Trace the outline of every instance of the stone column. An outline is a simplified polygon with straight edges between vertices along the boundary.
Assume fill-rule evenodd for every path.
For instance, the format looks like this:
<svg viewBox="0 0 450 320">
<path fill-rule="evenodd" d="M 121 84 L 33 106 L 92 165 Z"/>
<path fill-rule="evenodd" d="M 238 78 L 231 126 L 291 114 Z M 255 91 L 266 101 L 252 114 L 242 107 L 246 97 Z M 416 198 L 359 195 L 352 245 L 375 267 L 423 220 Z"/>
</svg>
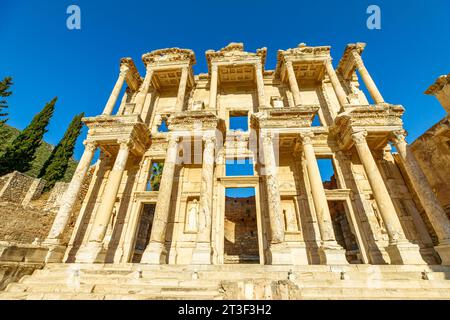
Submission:
<svg viewBox="0 0 450 320">
<path fill-rule="evenodd" d="M 299 88 L 295 74 L 293 67 L 292 61 L 286 61 L 285 63 L 288 75 L 289 82 L 291 91 L 293 95 L 294 100 L 294 104 L 296 107 L 301 105 L 301 100 Z"/>
<path fill-rule="evenodd" d="M 153 68 L 147 66 L 146 76 L 145 77 L 138 94 L 137 95 L 135 99 L 135 106 L 134 113 L 137 114 L 141 114 L 143 109 L 148 92 L 150 88 L 154 72 Z"/>
<path fill-rule="evenodd" d="M 117 196 L 126 166 L 129 155 L 131 142 L 127 140 L 123 141 L 119 141 L 120 147 L 114 165 L 106 183 L 105 189 L 103 193 L 102 203 L 95 215 L 95 216 L 86 247 L 81 249 L 80 250 L 76 258 L 77 262 L 88 263 L 104 262 L 105 254 L 105 250 L 103 247 L 103 242 L 108 226 L 110 222 L 113 209 L 115 205 Z"/>
<path fill-rule="evenodd" d="M 127 74 L 129 70 L 129 67 L 125 65 L 121 65 L 118 79 L 110 96 L 102 114 L 105 115 L 111 115 L 113 111 L 115 105 L 124 83 Z"/>
<path fill-rule="evenodd" d="M 444 265 L 450 265 L 450 222 L 446 214 L 429 184 L 427 179 L 411 151 L 405 139 L 406 133 L 403 131 L 394 132 L 393 141 L 399 155 L 400 160 L 423 207 L 434 229 L 439 240 L 439 245 L 434 248 L 439 254 Z"/>
<path fill-rule="evenodd" d="M 64 231 L 70 218 L 72 210 L 80 192 L 83 181 L 88 171 L 98 145 L 95 142 L 85 141 L 85 150 L 82 156 L 71 181 L 67 189 L 64 194 L 62 201 L 62 204 L 56 216 L 51 229 L 44 243 L 44 244 L 49 245 L 50 249 L 45 262 L 61 262 L 62 258 L 63 258 L 65 246 L 61 246 L 61 238 Z"/>
<path fill-rule="evenodd" d="M 267 106 L 266 98 L 265 97 L 264 82 L 262 68 L 262 63 L 258 61 L 255 65 L 255 71 L 257 88 L 258 100 L 259 104 L 259 108 L 262 108 Z"/>
<path fill-rule="evenodd" d="M 215 146 L 215 137 L 205 137 L 205 144 L 203 154 L 200 200 L 199 227 L 198 225 L 197 243 L 193 253 L 192 264 L 211 264 L 211 231 L 212 209 L 214 174 Z"/>
<path fill-rule="evenodd" d="M 334 69 L 331 58 L 325 61 L 325 65 L 326 71 L 329 77 L 337 97 L 342 109 L 347 105 L 349 104 L 349 102 L 346 94 L 342 87 L 340 82 Z"/>
<path fill-rule="evenodd" d="M 174 175 L 178 152 L 178 147 L 179 137 L 172 135 L 169 138 L 168 147 L 162 175 L 160 185 L 151 234 L 150 241 L 141 259 L 141 263 L 156 264 L 165 264 L 166 262 L 167 252 L 165 246 L 166 232 L 170 211 L 171 199 Z"/>
<path fill-rule="evenodd" d="M 376 85 L 365 66 L 361 57 L 359 53 L 355 51 L 352 52 L 353 56 L 353 57 L 356 67 L 358 70 L 371 96 L 377 105 L 378 104 L 384 103 L 384 100 Z"/>
<path fill-rule="evenodd" d="M 217 95 L 218 79 L 218 67 L 216 64 L 212 64 L 211 67 L 211 71 L 210 88 L 209 107 L 209 109 L 211 109 L 215 110 L 216 108 Z"/>
<path fill-rule="evenodd" d="M 377 165 L 373 157 L 370 149 L 366 141 L 367 131 L 361 131 L 352 134 L 352 138 L 355 143 L 355 146 L 366 173 L 376 202 L 381 216 L 385 225 L 389 238 L 389 246 L 385 249 L 389 255 L 391 260 L 391 264 L 425 264 L 420 255 L 418 246 L 411 243 L 407 240 L 396 212 L 395 208 Z"/>
<path fill-rule="evenodd" d="M 286 244 L 285 239 L 285 232 L 284 219 L 282 210 L 280 193 L 279 188 L 279 184 L 277 176 L 277 167 L 273 144 L 274 134 L 271 132 L 262 132 L 262 144 L 264 159 L 265 173 L 264 171 L 267 196 L 267 200 L 270 228 L 270 241 L 269 252 L 271 260 L 271 264 L 275 265 L 292 263 L 291 253 Z"/>
<path fill-rule="evenodd" d="M 347 264 L 345 253 L 345 251 L 336 241 L 333 228 L 332 221 L 325 192 L 312 141 L 313 133 L 311 132 L 300 133 L 300 137 L 302 141 L 307 171 L 311 187 L 312 196 L 316 213 L 319 229 L 321 236 L 321 246 L 319 250 L 320 259 L 322 264 Z"/>
<path fill-rule="evenodd" d="M 183 108 L 185 100 L 185 95 L 187 86 L 187 82 L 189 74 L 189 66 L 184 66 L 186 67 L 182 67 L 182 71 L 179 86 L 176 103 L 176 111 L 181 112 Z"/>
</svg>

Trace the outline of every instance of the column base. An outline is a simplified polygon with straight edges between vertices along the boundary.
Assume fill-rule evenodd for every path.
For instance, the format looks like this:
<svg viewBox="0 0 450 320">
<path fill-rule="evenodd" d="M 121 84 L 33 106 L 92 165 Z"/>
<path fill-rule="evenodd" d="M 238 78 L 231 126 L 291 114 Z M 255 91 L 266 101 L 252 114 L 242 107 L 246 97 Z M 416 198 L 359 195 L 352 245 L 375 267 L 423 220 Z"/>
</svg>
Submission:
<svg viewBox="0 0 450 320">
<path fill-rule="evenodd" d="M 440 263 L 443 265 L 450 266 L 450 244 L 443 244 L 434 247 L 435 250 L 438 254 L 441 259 L 442 262 Z"/>
<path fill-rule="evenodd" d="M 324 265 L 347 265 L 348 263 L 347 258 L 346 260 L 345 250 L 340 246 L 336 243 L 324 243 L 319 249 L 320 262 Z"/>
<path fill-rule="evenodd" d="M 288 242 L 287 244 L 290 251 L 291 259 L 291 263 L 294 265 L 309 265 L 308 254 L 307 250 L 306 249 L 306 245 L 303 243 L 294 242 L 296 243 L 290 243 Z"/>
<path fill-rule="evenodd" d="M 147 247 L 142 257 L 141 262 L 141 263 L 146 264 L 154 264 L 158 265 L 162 264 L 166 264 L 167 258 L 167 251 L 164 244 L 157 242 L 150 242 Z"/>
<path fill-rule="evenodd" d="M 211 264 L 211 254 L 212 252 L 210 243 L 197 243 L 197 244 L 193 251 L 192 260 L 192 264 L 197 265 L 207 265 Z"/>
<path fill-rule="evenodd" d="M 67 247 L 64 245 L 62 245 L 59 239 L 47 239 L 41 244 L 48 247 L 48 251 L 45 260 L 46 263 L 61 263 L 64 257 Z"/>
<path fill-rule="evenodd" d="M 278 244 L 271 244 L 268 250 L 269 250 L 269 254 L 270 262 L 271 265 L 292 265 L 292 258 L 291 251 L 286 244 L 287 243 L 282 243 Z"/>
<path fill-rule="evenodd" d="M 74 262 L 81 263 L 105 263 L 106 251 L 103 247 L 103 243 L 91 242 L 79 249 L 79 251 L 76 256 L 76 261 Z"/>
<path fill-rule="evenodd" d="M 420 253 L 420 247 L 415 244 L 407 242 L 403 242 L 401 243 L 391 244 L 387 246 L 385 250 L 389 255 L 391 261 L 390 264 L 403 265 L 415 265 L 420 264 L 418 265 L 426 264 L 422 257 Z"/>
</svg>

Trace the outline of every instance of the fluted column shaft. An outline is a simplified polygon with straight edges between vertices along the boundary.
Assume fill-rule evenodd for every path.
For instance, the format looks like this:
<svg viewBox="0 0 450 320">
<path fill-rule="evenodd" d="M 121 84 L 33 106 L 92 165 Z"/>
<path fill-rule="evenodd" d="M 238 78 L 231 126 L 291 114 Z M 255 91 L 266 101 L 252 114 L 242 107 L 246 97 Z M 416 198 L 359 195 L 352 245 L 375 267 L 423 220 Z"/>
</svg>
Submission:
<svg viewBox="0 0 450 320">
<path fill-rule="evenodd" d="M 216 108 L 217 95 L 218 79 L 218 67 L 216 64 L 212 64 L 211 69 L 210 91 L 209 104 L 209 109 L 211 109 L 215 110 Z"/>
<path fill-rule="evenodd" d="M 130 69 L 126 66 L 124 64 L 121 68 L 118 79 L 109 98 L 102 114 L 105 115 L 111 115 L 113 111 L 115 105 L 117 101 L 121 91 L 127 74 L 129 70 Z"/>
<path fill-rule="evenodd" d="M 282 211 L 280 194 L 279 189 L 279 184 L 277 176 L 277 170 L 273 142 L 273 133 L 265 132 L 263 135 L 263 149 L 265 165 L 265 178 L 266 182 L 269 217 L 271 233 L 271 244 L 278 244 L 284 242 L 285 233 L 283 219 L 284 219 Z"/>
<path fill-rule="evenodd" d="M 405 132 L 400 131 L 396 133 L 395 131 L 393 140 L 401 161 L 416 193 L 437 235 L 440 244 L 450 244 L 450 222 L 432 189 L 430 186 L 426 177 L 410 150 L 405 138 Z"/>
<path fill-rule="evenodd" d="M 187 86 L 187 82 L 189 74 L 189 69 L 187 66 L 182 68 L 181 76 L 179 86 L 176 103 L 176 110 L 178 111 L 182 111 L 184 105 L 185 99 L 185 95 Z"/>
<path fill-rule="evenodd" d="M 333 229 L 331 217 L 325 192 L 313 145 L 312 142 L 313 133 L 302 133 L 300 137 L 302 141 L 308 175 L 311 186 L 312 195 L 322 241 L 325 243 L 333 245 L 337 245 Z"/>
<path fill-rule="evenodd" d="M 298 84 L 293 67 L 292 61 L 286 61 L 285 65 L 287 70 L 290 87 L 293 97 L 295 106 L 297 106 L 301 105 L 301 100 L 299 88 Z"/>
<path fill-rule="evenodd" d="M 59 243 L 60 240 L 70 218 L 73 207 L 79 194 L 84 179 L 88 171 L 98 145 L 94 142 L 85 142 L 85 150 L 80 160 L 73 177 L 67 189 L 64 194 L 62 201 L 62 204 L 56 216 L 51 229 L 46 240 L 47 243 Z"/>
<path fill-rule="evenodd" d="M 368 146 L 365 138 L 367 134 L 364 130 L 353 134 L 352 137 L 355 143 L 355 146 L 368 178 L 372 191 L 388 233 L 390 243 L 393 244 L 406 241 L 406 237 L 404 233 L 399 219 L 396 212 L 395 208 L 377 165 Z"/>
<path fill-rule="evenodd" d="M 150 88 L 152 79 L 153 77 L 154 71 L 151 67 L 147 67 L 146 75 L 139 91 L 135 99 L 135 108 L 134 113 L 137 114 L 141 114 L 145 103 L 145 100 Z"/>
<path fill-rule="evenodd" d="M 374 81 L 373 80 L 364 64 L 362 59 L 360 55 L 355 51 L 354 50 L 353 55 L 353 56 L 356 67 L 358 70 L 361 76 L 366 87 L 376 104 L 384 103 L 384 100 Z"/>
<path fill-rule="evenodd" d="M 108 178 L 103 195 L 102 204 L 99 208 L 95 216 L 92 228 L 89 237 L 89 242 L 102 243 L 106 233 L 111 217 L 114 206 L 115 205 L 118 192 L 129 155 L 130 149 L 130 141 L 124 141 L 120 143 L 120 148 L 118 153 L 112 170 Z"/>
<path fill-rule="evenodd" d="M 346 94 L 342 87 L 332 64 L 332 60 L 328 58 L 325 62 L 325 65 L 326 71 L 329 77 L 337 97 L 340 104 L 341 108 L 344 108 L 344 106 L 348 105 L 348 99 Z"/>
<path fill-rule="evenodd" d="M 264 82 L 262 68 L 262 63 L 258 61 L 255 65 L 256 82 L 257 86 L 258 100 L 259 104 L 259 108 L 266 107 L 267 105 L 265 94 L 264 86 Z"/>
</svg>

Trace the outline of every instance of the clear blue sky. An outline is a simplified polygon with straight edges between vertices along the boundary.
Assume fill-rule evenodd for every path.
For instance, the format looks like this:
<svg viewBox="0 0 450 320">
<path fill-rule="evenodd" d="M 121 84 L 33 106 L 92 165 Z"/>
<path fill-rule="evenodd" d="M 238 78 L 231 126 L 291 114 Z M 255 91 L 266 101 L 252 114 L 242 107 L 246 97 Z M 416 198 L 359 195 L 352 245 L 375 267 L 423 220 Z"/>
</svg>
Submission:
<svg viewBox="0 0 450 320">
<path fill-rule="evenodd" d="M 450 72 L 450 18 L 450 0 L 382 1 L 378 0 L 324 1 L 179 1 L 88 1 L 84 0 L 32 1 L 2 0 L 0 6 L 0 35 L 3 43 L 0 52 L 0 78 L 9 75 L 14 77 L 14 94 L 10 99 L 10 124 L 23 129 L 45 103 L 55 96 L 59 97 L 55 114 L 45 139 L 56 145 L 73 116 L 83 111 L 92 116 L 101 113 L 118 75 L 118 62 L 121 57 L 132 56 L 143 75 L 142 54 L 155 49 L 174 46 L 193 49 L 197 57 L 196 73 L 206 71 L 204 52 L 208 49 L 220 49 L 231 41 L 244 42 L 246 49 L 251 51 L 264 46 L 268 48 L 267 70 L 275 67 L 277 50 L 291 48 L 302 42 L 312 45 L 331 45 L 335 66 L 339 60 L 346 44 L 359 41 L 369 43 L 363 57 L 368 68 L 387 101 L 404 105 L 407 111 L 404 120 L 411 142 L 444 116 L 444 111 L 433 97 L 423 95 L 424 91 L 439 75 Z M 72 4 L 80 5 L 82 15 L 82 30 L 72 32 L 66 28 L 66 8 Z M 366 28 L 366 10 L 369 4 L 378 4 L 382 11 L 382 30 L 370 30 Z M 76 157 L 81 156 L 83 136 L 77 146 Z"/>
</svg>

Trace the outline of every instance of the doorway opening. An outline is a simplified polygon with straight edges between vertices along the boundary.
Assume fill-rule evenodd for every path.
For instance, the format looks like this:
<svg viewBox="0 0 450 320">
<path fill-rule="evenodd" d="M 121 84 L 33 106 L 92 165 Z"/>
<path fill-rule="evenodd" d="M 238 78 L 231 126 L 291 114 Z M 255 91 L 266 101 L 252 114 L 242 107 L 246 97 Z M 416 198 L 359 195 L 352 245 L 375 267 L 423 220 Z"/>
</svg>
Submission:
<svg viewBox="0 0 450 320">
<path fill-rule="evenodd" d="M 347 217 L 345 205 L 345 201 L 328 201 L 329 208 L 336 240 L 346 251 L 346 255 L 347 261 L 351 264 L 361 264 L 362 262 L 361 254 L 354 232 L 350 223 Z"/>
<path fill-rule="evenodd" d="M 153 221 L 156 204 L 142 204 L 141 215 L 137 236 L 136 234 L 136 239 L 134 252 L 132 260 L 133 263 L 139 263 L 146 248 L 150 240 L 150 238 Z"/>
<path fill-rule="evenodd" d="M 260 262 L 259 252 L 257 219 L 255 193 L 255 188 L 227 188 L 225 194 L 224 248 L 224 264 L 247 264 Z"/>
</svg>

